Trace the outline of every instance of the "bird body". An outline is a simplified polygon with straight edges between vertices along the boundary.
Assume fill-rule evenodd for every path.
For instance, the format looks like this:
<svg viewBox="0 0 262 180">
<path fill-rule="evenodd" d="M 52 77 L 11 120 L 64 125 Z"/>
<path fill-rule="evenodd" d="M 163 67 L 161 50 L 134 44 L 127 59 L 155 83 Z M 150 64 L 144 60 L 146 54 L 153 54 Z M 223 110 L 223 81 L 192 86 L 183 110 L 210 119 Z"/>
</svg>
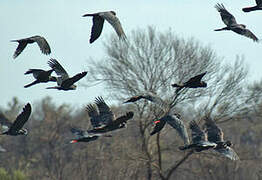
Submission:
<svg viewBox="0 0 262 180">
<path fill-rule="evenodd" d="M 58 61 L 55 59 L 50 59 L 50 61 L 48 61 L 49 66 L 54 70 L 59 77 L 57 79 L 57 84 L 58 86 L 53 87 L 49 87 L 46 89 L 51 89 L 66 90 L 64 91 L 71 90 L 75 90 L 77 86 L 73 84 L 76 82 L 83 78 L 83 77 L 87 75 L 87 73 L 86 71 L 81 73 L 79 73 L 74 76 L 70 78 L 68 74 Z"/>
<path fill-rule="evenodd" d="M 48 43 L 44 37 L 36 35 L 37 36 L 34 36 L 27 38 L 16 40 L 11 40 L 11 42 L 18 42 L 19 44 L 13 56 L 14 59 L 21 54 L 24 49 L 26 48 L 27 44 L 31 44 L 35 42 L 37 43 L 40 49 L 43 54 L 47 55 L 51 53 L 51 49 Z"/>
<path fill-rule="evenodd" d="M 27 88 L 33 85 L 40 83 L 44 83 L 52 81 L 55 82 L 57 81 L 57 78 L 53 76 L 51 76 L 51 74 L 53 71 L 53 69 L 47 71 L 40 69 L 29 69 L 26 73 L 25 71 L 25 75 L 29 74 L 33 74 L 33 75 L 36 80 L 33 82 L 29 84 L 24 86 L 26 88 Z"/>
</svg>

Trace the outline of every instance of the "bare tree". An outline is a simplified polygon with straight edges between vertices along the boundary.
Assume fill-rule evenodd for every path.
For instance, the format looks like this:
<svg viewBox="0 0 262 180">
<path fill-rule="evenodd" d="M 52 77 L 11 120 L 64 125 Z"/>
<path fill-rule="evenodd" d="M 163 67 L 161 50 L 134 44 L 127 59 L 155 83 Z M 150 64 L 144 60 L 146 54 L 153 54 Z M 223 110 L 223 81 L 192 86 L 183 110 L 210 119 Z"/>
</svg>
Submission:
<svg viewBox="0 0 262 180">
<path fill-rule="evenodd" d="M 207 114 L 220 120 L 231 120 L 234 115 L 243 109 L 243 92 L 242 88 L 247 71 L 242 61 L 237 58 L 234 65 L 222 64 L 222 58 L 219 58 L 211 48 L 201 46 L 199 42 L 191 38 L 187 40 L 180 38 L 173 34 L 170 30 L 164 33 L 158 32 L 149 26 L 147 30 L 139 29 L 132 32 L 128 43 L 123 43 L 113 36 L 104 44 L 107 56 L 100 61 L 92 61 L 88 83 L 92 82 L 92 84 L 103 83 L 115 99 L 122 101 L 128 97 L 136 95 L 142 92 L 151 92 L 156 94 L 169 104 L 169 111 L 171 107 L 175 107 L 177 111 L 186 112 L 187 108 L 192 108 L 197 112 L 193 118 L 200 119 Z M 133 104 L 136 114 L 136 120 L 139 130 L 139 140 L 141 147 L 141 153 L 137 152 L 137 160 L 145 163 L 146 171 L 146 179 L 151 179 L 157 173 L 161 179 L 170 179 L 180 165 L 188 159 L 193 152 L 190 152 L 180 159 L 176 158 L 170 158 L 175 161 L 168 166 L 162 163 L 166 145 L 161 144 L 159 134 L 154 138 L 150 137 L 149 133 L 153 119 L 161 117 L 167 110 L 159 109 L 145 101 Z M 184 82 L 196 75 L 207 70 L 207 74 L 204 78 L 208 85 L 208 88 L 201 88 L 193 89 L 185 88 L 177 94 L 170 84 Z M 185 112 L 182 117 L 187 117 Z"/>
</svg>

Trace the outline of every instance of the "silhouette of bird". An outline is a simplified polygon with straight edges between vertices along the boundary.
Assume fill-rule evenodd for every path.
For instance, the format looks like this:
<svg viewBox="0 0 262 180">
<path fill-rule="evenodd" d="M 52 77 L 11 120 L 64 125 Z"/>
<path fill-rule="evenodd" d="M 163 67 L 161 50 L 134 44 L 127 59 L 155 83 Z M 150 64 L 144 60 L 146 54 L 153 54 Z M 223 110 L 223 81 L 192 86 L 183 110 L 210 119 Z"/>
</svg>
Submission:
<svg viewBox="0 0 262 180">
<path fill-rule="evenodd" d="M 100 137 L 102 136 L 107 137 L 113 137 L 110 135 L 106 135 L 95 133 L 88 133 L 87 131 L 81 130 L 82 129 L 72 127 L 71 130 L 72 133 L 78 137 L 76 139 L 72 139 L 69 143 L 87 142 L 95 141 L 96 140 Z"/>
<path fill-rule="evenodd" d="M 262 0 L 256 0 L 256 6 L 243 8 L 242 10 L 245 12 L 249 12 L 258 10 L 262 10 Z"/>
<path fill-rule="evenodd" d="M 113 27 L 115 30 L 120 39 L 126 39 L 126 36 L 124 32 L 120 22 L 118 18 L 116 17 L 116 13 L 113 11 L 109 11 L 105 12 L 100 12 L 91 14 L 87 14 L 83 15 L 83 17 L 92 16 L 93 18 L 93 24 L 91 32 L 90 43 L 92 43 L 97 39 L 98 39 L 101 34 L 103 28 L 104 22 L 104 20 L 108 21 Z"/>
<path fill-rule="evenodd" d="M 205 125 L 208 138 L 208 141 L 216 143 L 218 145 L 213 149 L 216 151 L 220 153 L 226 157 L 232 160 L 239 160 L 239 158 L 236 152 L 230 147 L 233 144 L 229 141 L 224 141 L 224 134 L 221 128 L 216 125 L 215 121 L 210 118 L 205 117 Z"/>
<path fill-rule="evenodd" d="M 117 130 L 118 129 L 125 128 L 126 126 L 127 121 L 133 118 L 134 114 L 132 111 L 128 112 L 124 115 L 117 118 L 115 118 L 109 106 L 107 105 L 102 97 L 98 97 L 95 99 L 95 103 L 98 109 L 98 112 L 97 110 L 93 105 L 89 104 L 87 107 L 88 114 L 93 127 L 95 127 L 93 129 L 88 131 L 88 133 L 105 133 L 111 131 Z"/>
<path fill-rule="evenodd" d="M 207 134 L 202 130 L 201 129 L 198 125 L 193 119 L 190 123 L 190 127 L 192 134 L 192 144 L 187 145 L 178 147 L 181 150 L 192 149 L 197 152 L 202 152 L 200 151 L 211 149 L 209 148 L 214 148 L 218 145 L 216 143 L 208 141 L 207 138 Z"/>
<path fill-rule="evenodd" d="M 35 36 L 34 36 L 27 38 L 16 40 L 11 40 L 11 42 L 17 42 L 19 43 L 17 48 L 14 53 L 13 57 L 14 59 L 19 55 L 20 55 L 23 50 L 24 50 L 27 45 L 27 44 L 31 44 L 35 42 L 37 43 L 40 49 L 43 54 L 47 55 L 51 53 L 51 50 L 49 45 L 45 38 L 37 35 Z"/>
<path fill-rule="evenodd" d="M 252 39 L 253 41 L 257 42 L 258 40 L 258 39 L 250 30 L 246 28 L 246 25 L 242 24 L 238 24 L 236 21 L 235 17 L 226 10 L 223 4 L 218 4 L 214 6 L 220 14 L 222 19 L 222 20 L 226 26 L 226 27 L 219 29 L 215 29 L 215 31 L 230 30 L 234 32 Z"/>
<path fill-rule="evenodd" d="M 145 93 L 140 93 L 140 95 L 134 96 L 130 98 L 123 103 L 126 103 L 135 102 L 141 99 L 145 99 L 154 103 L 160 107 L 160 108 L 164 108 L 164 109 L 169 107 L 169 105 L 157 95 L 153 93 L 147 92 Z"/>
<path fill-rule="evenodd" d="M 12 123 L 1 113 L 0 116 L 0 123 L 3 129 L 5 129 L 6 130 L 2 133 L 0 135 L 10 135 L 14 136 L 19 135 L 27 135 L 28 131 L 24 128 L 23 127 L 24 125 L 27 121 L 28 120 L 31 113 L 31 106 L 28 102 L 28 104 L 26 104 L 21 113 L 17 116 L 16 120 Z"/>
<path fill-rule="evenodd" d="M 29 74 L 33 74 L 33 75 L 36 80 L 29 84 L 24 86 L 26 88 L 27 88 L 33 85 L 40 83 L 45 83 L 51 81 L 55 82 L 57 81 L 56 77 L 52 76 L 51 77 L 51 73 L 55 70 L 52 69 L 47 71 L 40 69 L 29 69 L 28 71 L 24 73 L 25 75 Z"/>
<path fill-rule="evenodd" d="M 201 81 L 203 77 L 207 72 L 203 72 L 205 73 L 202 73 L 191 78 L 186 82 L 181 84 L 175 84 L 177 83 L 172 84 L 172 87 L 177 87 L 176 92 L 177 94 L 181 89 L 186 88 L 196 88 L 207 87 L 207 83 L 203 81 Z"/>
<path fill-rule="evenodd" d="M 57 77 L 57 84 L 58 86 L 53 87 L 49 87 L 46 89 L 51 89 L 66 90 L 64 91 L 71 90 L 75 90 L 77 86 L 73 84 L 78 81 L 85 76 L 86 76 L 87 72 L 85 72 L 79 73 L 74 76 L 70 78 L 68 74 L 65 70 L 56 59 L 50 59 L 50 61 L 48 61 L 49 66 L 54 70 L 59 77 Z"/>
<path fill-rule="evenodd" d="M 157 95 L 152 93 L 146 92 L 148 93 L 141 93 L 140 95 L 134 96 L 130 98 L 126 101 L 124 103 L 136 102 L 137 101 L 141 99 L 145 99 L 154 103 L 159 107 L 165 111 L 165 114 L 159 119 L 155 121 L 154 122 L 154 128 L 150 135 L 153 135 L 161 131 L 165 125 L 167 123 L 177 131 L 179 135 L 183 140 L 185 144 L 188 144 L 189 143 L 187 131 L 183 121 L 181 120 L 181 116 L 178 114 L 174 112 L 172 108 L 170 110 L 170 105 L 163 100 Z"/>
</svg>

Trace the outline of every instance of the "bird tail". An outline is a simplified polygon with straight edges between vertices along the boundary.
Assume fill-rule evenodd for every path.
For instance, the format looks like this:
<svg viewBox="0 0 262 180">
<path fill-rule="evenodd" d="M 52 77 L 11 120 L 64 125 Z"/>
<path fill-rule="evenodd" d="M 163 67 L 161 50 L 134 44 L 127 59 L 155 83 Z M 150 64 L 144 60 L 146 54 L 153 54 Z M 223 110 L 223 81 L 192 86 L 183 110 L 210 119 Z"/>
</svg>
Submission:
<svg viewBox="0 0 262 180">
<path fill-rule="evenodd" d="M 227 30 L 231 30 L 227 27 L 223 27 L 225 28 L 216 29 L 213 31 L 220 31 Z"/>
<path fill-rule="evenodd" d="M 24 86 L 24 88 L 27 88 L 40 82 L 37 81 L 37 80 L 33 82 Z"/>
<path fill-rule="evenodd" d="M 242 9 L 244 12 L 248 12 L 256 10 L 258 10 L 258 8 L 256 7 L 247 7 Z"/>
</svg>

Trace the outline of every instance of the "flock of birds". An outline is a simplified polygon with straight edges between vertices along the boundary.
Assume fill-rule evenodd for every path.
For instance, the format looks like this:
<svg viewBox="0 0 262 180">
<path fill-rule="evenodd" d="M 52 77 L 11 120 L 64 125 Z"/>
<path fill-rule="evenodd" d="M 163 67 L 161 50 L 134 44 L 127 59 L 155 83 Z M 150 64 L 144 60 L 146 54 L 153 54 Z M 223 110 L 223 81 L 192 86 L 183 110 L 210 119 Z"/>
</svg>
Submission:
<svg viewBox="0 0 262 180">
<path fill-rule="evenodd" d="M 191 131 L 192 141 L 190 142 L 186 126 L 179 114 L 175 113 L 173 108 L 158 96 L 148 92 L 130 98 L 123 103 L 132 103 L 137 101 L 143 99 L 153 102 L 166 112 L 160 119 L 154 121 L 154 127 L 150 135 L 154 135 L 162 130 L 166 123 L 173 127 L 177 132 L 184 142 L 184 145 L 178 148 L 183 151 L 190 149 L 194 152 L 200 152 L 206 150 L 212 149 L 233 160 L 239 160 L 237 153 L 231 148 L 232 142 L 224 140 L 222 129 L 216 125 L 215 121 L 208 117 L 205 117 L 204 130 L 200 128 L 196 121 L 193 120 L 188 124 Z M 78 137 L 71 140 L 70 143 L 84 142 L 88 142 L 96 140 L 100 137 L 113 137 L 107 133 L 119 129 L 126 127 L 127 121 L 133 118 L 134 112 L 131 111 L 117 118 L 115 116 L 102 97 L 97 97 L 94 104 L 87 105 L 86 109 L 91 121 L 92 129 L 88 130 L 83 130 L 72 126 L 71 132 Z M 24 75 L 32 74 L 35 79 L 33 82 L 24 86 L 26 88 L 35 85 L 39 83 L 56 82 L 58 86 L 50 87 L 46 89 L 54 89 L 67 91 L 76 89 L 75 83 L 87 75 L 87 71 L 79 73 L 71 78 L 61 64 L 55 59 L 49 59 L 48 64 L 51 68 L 50 70 L 34 69 L 29 69 Z M 92 17 L 93 23 L 91 31 L 91 36 L 89 42 L 92 43 L 98 39 L 102 33 L 103 25 L 105 20 L 112 25 L 121 40 L 128 41 L 121 24 L 114 11 L 108 11 L 106 12 L 100 12 L 92 14 L 86 14 L 82 17 Z M 0 135 L 8 135 L 15 136 L 28 134 L 28 130 L 23 127 L 29 118 L 31 113 L 31 106 L 28 102 L 13 123 L 0 112 L 0 123 L 3 131 Z M 244 24 L 238 24 L 234 16 L 226 10 L 223 4 L 216 4 L 215 7 L 220 14 L 223 21 L 226 27 L 214 30 L 216 31 L 229 30 L 257 41 L 258 39 Z M 37 35 L 27 38 L 16 40 L 12 40 L 12 42 L 18 42 L 18 46 L 15 51 L 13 57 L 15 59 L 21 54 L 28 44 L 37 43 L 42 53 L 48 56 L 51 52 L 51 48 L 45 38 Z M 177 94 L 184 88 L 203 88 L 207 87 L 207 83 L 201 80 L 207 72 L 205 72 L 191 78 L 187 81 L 180 84 L 175 83 L 171 86 L 175 88 Z M 243 12 L 249 12 L 257 10 L 262 10 L 262 0 L 256 0 L 256 6 L 243 8 Z M 54 70 L 58 77 L 51 75 Z M 0 146 L 0 151 L 5 152 L 6 150 Z"/>
</svg>

